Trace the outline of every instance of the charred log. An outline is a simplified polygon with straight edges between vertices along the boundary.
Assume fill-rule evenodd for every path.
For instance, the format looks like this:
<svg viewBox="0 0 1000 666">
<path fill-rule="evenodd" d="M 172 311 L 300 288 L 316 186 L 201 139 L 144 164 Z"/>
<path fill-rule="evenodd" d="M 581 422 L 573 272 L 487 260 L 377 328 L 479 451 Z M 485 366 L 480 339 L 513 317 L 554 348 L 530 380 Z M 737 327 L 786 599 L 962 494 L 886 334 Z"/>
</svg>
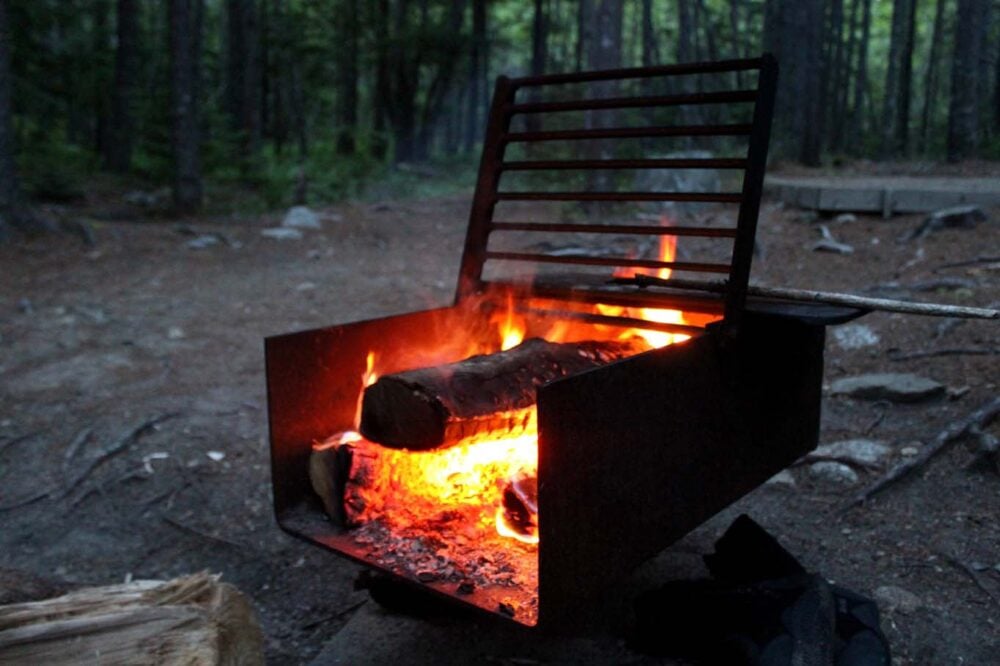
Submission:
<svg viewBox="0 0 1000 666">
<path fill-rule="evenodd" d="M 644 350 L 640 342 L 601 342 L 551 343 L 534 337 L 509 350 L 493 354 L 476 356 L 452 364 L 412 370 L 382 377 L 364 391 L 360 430 L 365 437 L 388 447 L 416 450 L 426 450 L 447 446 L 472 437 L 520 434 L 532 428 L 537 388 L 556 379 L 610 363 Z"/>
</svg>

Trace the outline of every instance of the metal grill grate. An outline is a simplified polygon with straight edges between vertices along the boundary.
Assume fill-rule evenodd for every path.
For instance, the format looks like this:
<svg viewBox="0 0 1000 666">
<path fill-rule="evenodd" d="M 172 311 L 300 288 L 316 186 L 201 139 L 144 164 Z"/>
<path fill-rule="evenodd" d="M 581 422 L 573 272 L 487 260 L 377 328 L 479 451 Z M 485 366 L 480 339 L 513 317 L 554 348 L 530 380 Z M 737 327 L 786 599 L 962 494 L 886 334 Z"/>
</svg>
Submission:
<svg viewBox="0 0 1000 666">
<path fill-rule="evenodd" d="M 518 78 L 499 77 L 496 82 L 464 250 L 457 295 L 457 302 L 494 286 L 516 286 L 534 296 L 555 301 L 577 301 L 622 304 L 653 301 L 668 306 L 724 315 L 727 324 L 736 325 L 745 303 L 774 102 L 777 62 L 767 53 L 760 58 Z M 739 205 L 735 226 L 634 224 L 635 219 L 612 222 L 590 213 L 584 220 L 550 221 L 495 218 L 496 209 L 505 202 L 580 202 L 586 205 L 635 205 L 651 202 L 722 203 Z M 514 232 L 522 234 L 598 234 L 646 238 L 664 236 L 691 237 L 732 243 L 728 260 L 702 261 L 666 261 L 598 252 L 549 252 L 497 247 L 495 236 Z M 715 192 L 671 191 L 636 191 L 632 188 L 563 188 L 551 190 L 533 184 L 515 189 L 508 188 L 506 174 L 526 174 L 544 184 L 543 172 L 561 174 L 708 168 L 738 172 L 743 178 L 739 191 Z M 548 265 L 629 269 L 664 269 L 727 277 L 722 294 L 704 294 L 679 285 L 637 293 L 637 287 L 608 285 L 603 279 L 544 275 L 537 268 Z M 726 157 L 655 157 L 640 149 L 641 155 L 620 156 L 618 148 L 627 140 L 653 140 L 665 138 L 688 140 L 701 137 L 740 139 L 739 155 Z M 699 81 L 708 74 L 730 89 L 692 92 L 672 86 L 673 94 L 596 95 L 586 86 L 648 91 L 652 81 Z M 751 122 L 732 122 L 661 124 L 654 114 L 683 107 L 697 110 L 686 115 L 721 116 L 731 105 L 751 105 Z M 489 279 L 483 271 L 489 262 L 535 266 L 528 280 Z M 574 112 L 586 113 L 584 127 L 542 129 L 544 121 L 569 117 Z M 590 121 L 599 114 L 620 118 L 627 114 L 632 124 L 605 126 Z M 567 99 L 542 99 L 545 95 L 566 97 L 565 88 L 585 88 L 586 95 Z M 756 88 L 747 88 L 744 79 L 756 72 Z M 513 146 L 526 155 L 505 159 Z M 579 148 L 586 143 L 604 145 L 600 150 Z M 520 121 L 524 129 L 513 129 L 513 121 Z M 566 145 L 561 153 L 551 146 Z"/>
</svg>

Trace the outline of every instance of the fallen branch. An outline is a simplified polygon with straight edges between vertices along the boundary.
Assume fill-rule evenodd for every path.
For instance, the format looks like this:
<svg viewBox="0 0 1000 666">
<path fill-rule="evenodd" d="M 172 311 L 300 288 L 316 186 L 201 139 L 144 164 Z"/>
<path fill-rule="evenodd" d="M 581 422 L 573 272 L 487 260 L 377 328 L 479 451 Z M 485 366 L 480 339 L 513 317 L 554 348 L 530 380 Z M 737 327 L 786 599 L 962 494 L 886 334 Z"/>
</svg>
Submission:
<svg viewBox="0 0 1000 666">
<path fill-rule="evenodd" d="M 1000 397 L 997 397 L 963 419 L 950 424 L 945 428 L 915 456 L 898 464 L 850 501 L 845 509 L 862 504 L 895 482 L 906 477 L 915 470 L 921 467 L 942 451 L 951 443 L 979 429 L 985 428 L 1000 411 Z"/>
<path fill-rule="evenodd" d="M 983 581 L 979 573 L 970 565 L 954 556 L 942 553 L 943 557 L 955 566 L 965 572 L 974 583 L 998 606 L 1000 606 L 1000 599 Z"/>
<path fill-rule="evenodd" d="M 27 441 L 42 433 L 40 431 L 34 431 L 20 436 L 16 436 L 4 442 L 0 447 L 0 454 L 2 454 L 17 444 Z"/>
<path fill-rule="evenodd" d="M 84 444 L 90 440 L 93 430 L 92 428 L 88 427 L 80 431 L 68 445 L 64 453 L 63 466 L 63 474 L 67 473 L 71 462 L 75 457 Z"/>
<path fill-rule="evenodd" d="M 176 413 L 167 413 L 150 419 L 133 428 L 122 436 L 113 444 L 102 451 L 88 463 L 82 471 L 58 495 L 57 499 L 62 499 L 70 494 L 99 467 L 105 462 L 127 449 L 143 435 L 152 430 L 160 423 L 180 415 Z"/>
<path fill-rule="evenodd" d="M 886 356 L 892 361 L 902 361 L 944 356 L 975 355 L 993 355 L 1000 354 L 1000 348 L 980 347 L 972 348 L 947 348 L 935 350 L 920 350 L 906 353 L 889 351 Z"/>
<path fill-rule="evenodd" d="M 1000 262 L 1000 256 L 984 256 L 982 255 L 973 259 L 943 264 L 934 269 L 936 271 L 942 269 L 955 268 Z"/>
<path fill-rule="evenodd" d="M 181 531 L 208 541 L 224 545 L 233 548 L 242 553 L 246 554 L 249 549 L 247 545 L 240 543 L 202 531 L 187 524 L 165 515 L 162 518 L 163 522 Z"/>
<path fill-rule="evenodd" d="M 908 301 L 880 298 L 866 297 L 844 293 L 761 286 L 752 284 L 747 287 L 747 295 L 780 300 L 819 303 L 852 307 L 870 311 L 882 311 L 933 316 L 946 316 L 967 318 L 1000 319 L 1000 310 L 994 309 Z M 633 277 L 619 277 L 610 279 L 610 283 L 635 285 L 641 288 L 650 287 L 669 287 L 718 293 L 726 293 L 727 283 L 673 278 L 665 279 L 636 273 Z"/>
</svg>

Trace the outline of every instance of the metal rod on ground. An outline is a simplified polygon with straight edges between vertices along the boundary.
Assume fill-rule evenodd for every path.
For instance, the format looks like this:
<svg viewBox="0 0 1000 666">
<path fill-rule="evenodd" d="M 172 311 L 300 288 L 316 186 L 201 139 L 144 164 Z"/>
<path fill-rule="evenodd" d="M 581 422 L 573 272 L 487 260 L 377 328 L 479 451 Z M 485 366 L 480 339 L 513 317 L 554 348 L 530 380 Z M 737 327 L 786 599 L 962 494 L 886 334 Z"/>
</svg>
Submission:
<svg viewBox="0 0 1000 666">
<path fill-rule="evenodd" d="M 805 302 L 812 302 L 846 306 L 864 309 L 922 315 L 988 319 L 1000 319 L 1000 310 L 985 308 L 905 301 L 892 299 L 865 297 L 844 293 L 749 285 L 747 289 L 748 296 Z M 614 284 L 631 284 L 642 288 L 651 286 L 666 287 L 721 293 L 726 293 L 727 285 L 723 282 L 710 282 L 675 278 L 665 279 L 636 273 L 633 277 L 614 277 L 610 282 Z"/>
</svg>

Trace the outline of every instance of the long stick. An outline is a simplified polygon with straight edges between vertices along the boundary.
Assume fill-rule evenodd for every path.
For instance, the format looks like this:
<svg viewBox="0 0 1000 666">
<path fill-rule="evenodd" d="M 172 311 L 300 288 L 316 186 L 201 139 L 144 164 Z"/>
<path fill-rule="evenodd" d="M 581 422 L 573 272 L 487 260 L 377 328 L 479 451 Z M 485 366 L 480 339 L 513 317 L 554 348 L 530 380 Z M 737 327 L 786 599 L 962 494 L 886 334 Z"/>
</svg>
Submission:
<svg viewBox="0 0 1000 666">
<path fill-rule="evenodd" d="M 748 285 L 746 294 L 760 297 L 805 302 L 811 302 L 854 307 L 871 311 L 873 310 L 923 315 L 967 318 L 996 319 L 1000 318 L 1000 310 L 985 308 L 905 301 L 892 299 L 865 297 L 846 293 Z M 610 281 L 615 284 L 630 284 L 642 287 L 652 286 L 677 288 L 722 293 L 728 288 L 724 282 L 710 282 L 675 278 L 665 279 L 636 273 L 633 277 L 624 277 L 614 278 Z"/>
</svg>

